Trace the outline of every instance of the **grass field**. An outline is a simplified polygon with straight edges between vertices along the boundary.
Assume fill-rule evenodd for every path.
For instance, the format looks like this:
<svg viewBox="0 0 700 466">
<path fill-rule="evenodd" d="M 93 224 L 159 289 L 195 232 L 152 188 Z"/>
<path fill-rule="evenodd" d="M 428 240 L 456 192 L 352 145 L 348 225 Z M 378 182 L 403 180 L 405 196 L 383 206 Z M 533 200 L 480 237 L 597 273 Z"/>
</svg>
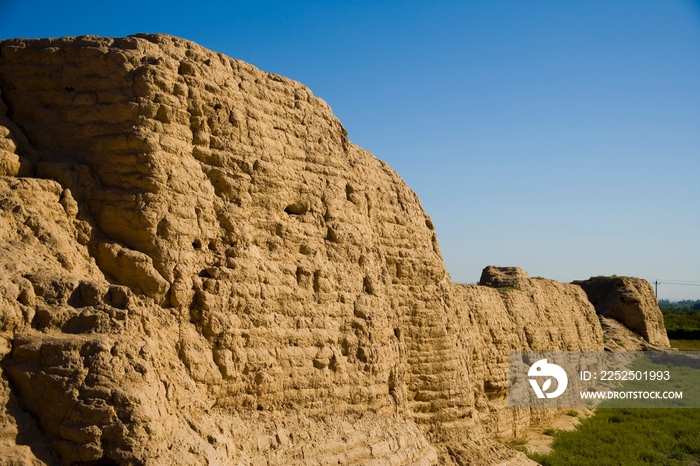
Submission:
<svg viewBox="0 0 700 466">
<path fill-rule="evenodd" d="M 680 350 L 691 351 L 700 351 L 700 310 L 685 308 L 669 308 L 662 308 L 665 327 L 672 347 Z"/>
<path fill-rule="evenodd" d="M 597 408 L 595 416 L 583 419 L 576 431 L 550 431 L 554 438 L 550 455 L 528 454 L 530 458 L 545 466 L 635 466 L 644 465 L 667 466 L 700 466 L 700 408 L 653 409 L 649 408 L 601 408 Z M 686 309 L 664 309 L 664 319 L 672 347 L 684 351 L 700 351 L 700 312 Z M 700 384 L 682 380 L 687 395 L 695 395 L 700 388 Z M 522 442 L 514 448 L 527 451 L 527 444 Z"/>
<path fill-rule="evenodd" d="M 641 408 L 604 408 L 609 401 L 601 403 L 594 416 L 581 420 L 580 426 L 574 431 L 561 431 L 549 432 L 553 435 L 552 451 L 549 455 L 529 454 L 530 458 L 546 466 L 604 466 L 608 465 L 625 466 L 649 465 L 670 466 L 700 466 L 700 408 L 674 408 L 670 409 L 648 408 L 650 402 L 640 400 L 621 404 L 629 406 L 645 406 Z M 690 358 L 689 364 L 671 366 L 661 362 L 654 363 L 644 357 L 635 361 L 631 369 L 641 371 L 652 371 L 670 369 L 673 375 L 669 381 L 626 381 L 618 390 L 683 390 L 683 399 L 671 401 L 671 405 L 678 403 L 682 406 L 697 406 L 697 401 L 700 397 L 700 377 L 698 369 Z M 670 406 L 658 400 L 653 403 L 659 406 Z M 620 406 L 620 401 L 615 401 L 615 406 Z"/>
<path fill-rule="evenodd" d="M 700 330 L 700 312 L 695 312 L 687 314 L 673 313 L 664 313 L 664 323 L 667 331 L 682 330 Z"/>
<path fill-rule="evenodd" d="M 664 313 L 664 322 L 669 338 L 675 339 L 696 340 L 700 340 L 700 312 L 695 312 L 691 314 L 682 314 Z"/>
<path fill-rule="evenodd" d="M 554 433 L 553 450 L 549 455 L 533 454 L 529 457 L 545 466 L 634 466 L 638 465 L 679 466 L 700 465 L 700 409 L 606 409 L 602 408 L 597 410 L 595 416 L 583 420 L 578 429 L 574 431 L 558 431 Z"/>
<path fill-rule="evenodd" d="M 671 339 L 670 341 L 671 347 L 679 350 L 686 351 L 700 351 L 700 340 L 689 340 Z"/>
</svg>

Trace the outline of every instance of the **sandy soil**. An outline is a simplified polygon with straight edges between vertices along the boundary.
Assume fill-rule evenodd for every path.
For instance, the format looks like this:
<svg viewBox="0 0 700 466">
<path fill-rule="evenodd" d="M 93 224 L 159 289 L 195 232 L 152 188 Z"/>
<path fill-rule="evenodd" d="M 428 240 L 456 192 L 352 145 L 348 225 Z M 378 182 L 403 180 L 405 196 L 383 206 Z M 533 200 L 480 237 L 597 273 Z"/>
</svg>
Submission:
<svg viewBox="0 0 700 466">
<path fill-rule="evenodd" d="M 554 418 L 551 423 L 545 426 L 534 427 L 528 430 L 527 438 L 528 442 L 524 445 L 528 452 L 535 452 L 545 454 L 551 453 L 551 445 L 553 441 L 553 437 L 544 433 L 550 429 L 563 430 L 575 430 L 580 423 L 580 419 L 589 417 L 594 414 L 594 410 L 589 409 L 572 409 L 571 412 L 576 412 L 579 416 L 572 416 L 568 414 L 562 414 Z"/>
</svg>

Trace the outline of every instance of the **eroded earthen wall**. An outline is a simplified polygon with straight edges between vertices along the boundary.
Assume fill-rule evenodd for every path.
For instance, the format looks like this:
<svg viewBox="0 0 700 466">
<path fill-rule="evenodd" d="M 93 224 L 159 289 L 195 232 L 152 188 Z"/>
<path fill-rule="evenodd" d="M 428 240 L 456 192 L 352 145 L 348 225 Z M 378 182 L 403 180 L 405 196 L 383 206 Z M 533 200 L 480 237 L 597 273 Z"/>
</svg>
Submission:
<svg viewBox="0 0 700 466">
<path fill-rule="evenodd" d="M 504 407 L 508 349 L 600 349 L 603 339 L 594 310 L 579 287 L 524 277 L 519 291 L 451 284 L 442 261 L 434 228 L 416 196 L 386 164 L 349 142 L 345 131 L 325 103 L 300 84 L 171 36 L 142 35 L 115 40 L 95 37 L 0 41 L 0 88 L 7 107 L 6 127 L 18 143 L 2 152 L 6 174 L 55 180 L 3 178 L 2 216 L 5 222 L 3 255 L 5 372 L 19 409 L 31 413 L 44 437 L 45 463 L 110 460 L 123 464 L 199 464 L 205 460 L 227 464 L 438 464 L 492 464 L 524 458 L 495 441 L 515 437 L 528 425 L 547 416 L 545 412 L 513 411 Z M 11 412 L 4 417 L 8 426 L 18 425 Z"/>
</svg>

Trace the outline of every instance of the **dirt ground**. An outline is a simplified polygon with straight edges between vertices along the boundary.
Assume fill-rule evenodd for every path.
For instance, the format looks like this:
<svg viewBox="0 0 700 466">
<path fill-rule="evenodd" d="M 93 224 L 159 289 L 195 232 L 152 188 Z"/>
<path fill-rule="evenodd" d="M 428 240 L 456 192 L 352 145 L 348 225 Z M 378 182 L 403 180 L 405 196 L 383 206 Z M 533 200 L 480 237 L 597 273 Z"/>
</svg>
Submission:
<svg viewBox="0 0 700 466">
<path fill-rule="evenodd" d="M 594 410 L 585 409 L 573 409 L 568 412 L 571 414 L 562 414 L 556 417 L 552 422 L 545 426 L 534 427 L 528 430 L 527 437 L 527 442 L 524 446 L 528 452 L 535 452 L 545 454 L 551 453 L 551 445 L 553 441 L 553 437 L 544 433 L 550 429 L 561 430 L 575 430 L 580 423 L 580 419 L 589 417 L 594 414 Z M 572 416 L 573 412 L 577 412 L 577 416 Z"/>
</svg>

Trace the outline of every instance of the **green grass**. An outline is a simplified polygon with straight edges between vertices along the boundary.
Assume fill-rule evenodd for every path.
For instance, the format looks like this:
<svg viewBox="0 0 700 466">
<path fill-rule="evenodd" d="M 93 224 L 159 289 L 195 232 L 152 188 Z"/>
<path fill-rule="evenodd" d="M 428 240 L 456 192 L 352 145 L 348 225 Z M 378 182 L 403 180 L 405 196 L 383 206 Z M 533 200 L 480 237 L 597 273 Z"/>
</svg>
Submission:
<svg viewBox="0 0 700 466">
<path fill-rule="evenodd" d="M 552 452 L 547 455 L 532 453 L 527 456 L 545 466 L 605 466 L 609 465 L 622 466 L 656 465 L 663 466 L 700 465 L 700 408 L 684 408 L 663 409 L 655 408 L 605 408 L 603 402 L 592 417 L 581 419 L 581 423 L 575 431 L 552 430 L 546 433 L 553 436 Z M 697 383 L 697 370 L 687 366 L 673 368 L 673 378 L 668 381 L 654 383 L 651 389 L 660 390 L 683 389 L 684 401 L 697 400 L 700 395 L 700 387 Z M 632 365 L 635 370 L 656 370 L 664 366 L 645 359 L 639 359 Z M 650 389 L 649 384 L 636 381 L 627 381 L 619 390 Z"/>
<path fill-rule="evenodd" d="M 674 348 L 685 351 L 700 351 L 700 340 L 690 340 L 674 339 L 670 339 L 670 343 L 672 348 Z"/>
<path fill-rule="evenodd" d="M 517 439 L 507 443 L 507 445 L 511 448 L 515 449 L 515 450 L 527 453 L 527 448 L 526 446 L 528 442 L 528 439 Z"/>
<path fill-rule="evenodd" d="M 555 431 L 552 447 L 553 451 L 549 455 L 529 454 L 530 458 L 545 466 L 598 466 L 615 465 L 632 466 L 641 465 L 676 466 L 697 464 L 700 457 L 700 409 L 597 409 L 595 416 L 583 420 L 576 431 Z"/>
<path fill-rule="evenodd" d="M 700 313 L 687 314 L 664 312 L 664 322 L 669 338 L 689 340 L 700 340 Z"/>
</svg>

